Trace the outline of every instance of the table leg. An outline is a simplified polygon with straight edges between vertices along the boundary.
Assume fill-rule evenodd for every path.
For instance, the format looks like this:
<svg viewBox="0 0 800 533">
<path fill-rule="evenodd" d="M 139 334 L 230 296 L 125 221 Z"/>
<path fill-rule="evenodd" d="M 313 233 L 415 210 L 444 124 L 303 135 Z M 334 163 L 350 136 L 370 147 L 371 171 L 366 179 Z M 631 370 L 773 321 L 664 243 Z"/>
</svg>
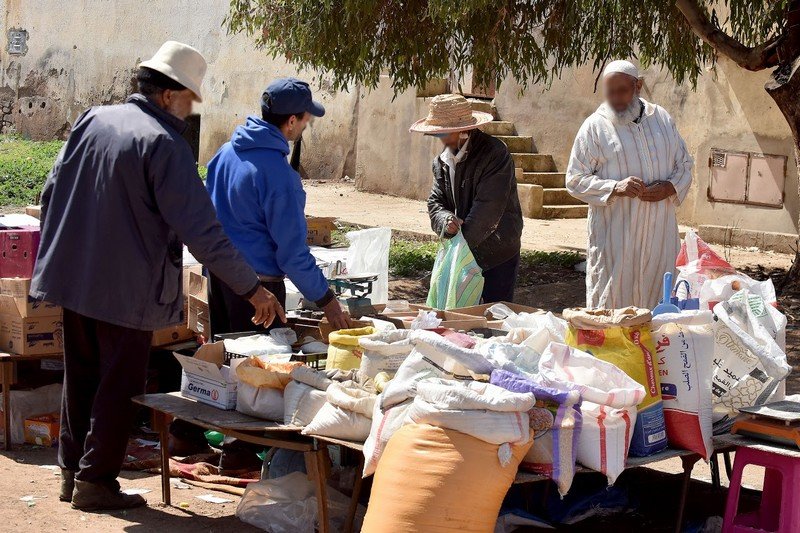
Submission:
<svg viewBox="0 0 800 533">
<path fill-rule="evenodd" d="M 722 453 L 724 454 L 723 455 L 725 468 L 727 479 L 730 480 L 732 473 L 731 452 L 727 451 Z"/>
<path fill-rule="evenodd" d="M 166 505 L 171 505 L 170 467 L 169 466 L 169 424 L 172 418 L 167 414 L 160 411 L 153 410 L 152 415 L 154 430 L 159 431 L 159 437 L 161 456 L 162 501 Z"/>
<path fill-rule="evenodd" d="M 700 455 L 685 455 L 681 457 L 684 472 L 683 473 L 682 487 L 680 497 L 675 529 L 675 533 L 679 533 L 682 531 L 682 527 L 686 501 L 690 484 L 692 472 L 695 464 L 700 460 Z"/>
<path fill-rule="evenodd" d="M 346 533 L 352 533 L 354 524 L 355 517 L 358 507 L 363 480 L 362 475 L 364 464 L 364 458 L 363 454 L 359 454 L 360 458 L 358 462 L 351 500 L 349 506 L 344 531 Z"/>
<path fill-rule="evenodd" d="M 14 362 L 2 362 L 2 392 L 3 404 L 4 426 L 4 450 L 11 450 L 11 417 L 10 394 L 11 383 L 13 380 L 13 376 Z"/>
<path fill-rule="evenodd" d="M 316 450 L 304 452 L 306 467 L 309 477 L 315 485 L 318 508 L 319 533 L 327 533 L 330 531 L 329 526 L 327 500 L 326 478 L 324 460 L 325 447 L 323 446 Z"/>
<path fill-rule="evenodd" d="M 711 456 L 709 461 L 709 465 L 711 473 L 711 479 L 712 485 L 715 490 L 721 490 L 721 478 L 719 460 L 718 455 L 715 451 Z"/>
</svg>

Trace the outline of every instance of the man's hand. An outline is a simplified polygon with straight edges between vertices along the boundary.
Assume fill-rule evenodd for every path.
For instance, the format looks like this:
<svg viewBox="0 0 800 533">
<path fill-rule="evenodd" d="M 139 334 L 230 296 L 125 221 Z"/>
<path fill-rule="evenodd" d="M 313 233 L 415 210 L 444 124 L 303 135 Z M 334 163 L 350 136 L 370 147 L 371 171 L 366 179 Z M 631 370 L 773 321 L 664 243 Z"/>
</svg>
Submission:
<svg viewBox="0 0 800 533">
<path fill-rule="evenodd" d="M 632 198 L 639 197 L 644 191 L 646 187 L 643 181 L 637 177 L 631 176 L 616 183 L 612 194 L 615 196 L 622 196 Z"/>
<path fill-rule="evenodd" d="M 353 325 L 349 314 L 343 310 L 339 302 L 335 297 L 322 308 L 322 309 L 327 319 L 334 331 L 352 328 Z"/>
<path fill-rule="evenodd" d="M 255 313 L 252 319 L 253 324 L 258 326 L 263 325 L 269 327 L 277 316 L 283 324 L 286 320 L 284 311 L 277 299 L 272 293 L 266 290 L 263 286 L 259 286 L 256 292 L 249 300 L 255 309 Z"/>
<path fill-rule="evenodd" d="M 456 235 L 464 221 L 454 216 L 450 217 L 450 218 L 446 227 L 446 233 L 449 235 Z"/>
<path fill-rule="evenodd" d="M 639 197 L 641 201 L 650 202 L 656 202 L 664 200 L 677 193 L 672 183 L 668 181 L 659 181 L 653 183 L 646 187 Z"/>
</svg>

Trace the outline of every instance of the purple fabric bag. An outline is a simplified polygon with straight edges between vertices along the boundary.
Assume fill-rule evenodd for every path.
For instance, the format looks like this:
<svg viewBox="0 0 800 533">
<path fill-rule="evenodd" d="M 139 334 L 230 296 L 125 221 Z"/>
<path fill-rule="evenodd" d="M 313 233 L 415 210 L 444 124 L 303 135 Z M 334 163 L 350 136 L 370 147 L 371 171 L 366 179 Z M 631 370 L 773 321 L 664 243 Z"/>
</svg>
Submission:
<svg viewBox="0 0 800 533">
<path fill-rule="evenodd" d="M 529 412 L 531 427 L 534 431 L 534 443 L 520 465 L 522 469 L 547 476 L 556 482 L 559 492 L 563 496 L 568 492 L 574 475 L 578 443 L 582 421 L 580 409 L 581 401 L 578 390 L 561 391 L 538 384 L 523 376 L 504 370 L 492 370 L 490 382 L 512 392 L 533 393 L 536 399 L 536 406 Z"/>
</svg>

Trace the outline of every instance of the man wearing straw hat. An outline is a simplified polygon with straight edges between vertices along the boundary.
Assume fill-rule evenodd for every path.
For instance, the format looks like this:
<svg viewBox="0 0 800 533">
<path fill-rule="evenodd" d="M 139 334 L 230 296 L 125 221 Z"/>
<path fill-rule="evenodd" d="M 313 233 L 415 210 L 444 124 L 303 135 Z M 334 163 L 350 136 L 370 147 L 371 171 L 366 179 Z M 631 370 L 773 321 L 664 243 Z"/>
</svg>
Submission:
<svg viewBox="0 0 800 533">
<path fill-rule="evenodd" d="M 149 60 L 142 63 L 137 74 L 139 92 L 121 105 L 94 107 L 83 113 L 76 121 L 42 192 L 42 234 L 30 296 L 63 306 L 64 356 L 65 369 L 58 457 L 62 472 L 61 499 L 82 510 L 105 510 L 135 507 L 146 503 L 142 496 L 122 494 L 117 480 L 125 453 L 135 410 L 130 398 L 143 393 L 153 330 L 184 321 L 182 290 L 182 243 L 186 243 L 193 254 L 237 293 L 246 297 L 254 307 L 254 324 L 271 323 L 274 318 L 285 319 L 277 298 L 262 287 L 255 273 L 226 237 L 198 173 L 191 149 L 181 135 L 194 101 L 201 101 L 200 89 L 207 62 L 196 49 L 170 40 Z"/>
<path fill-rule="evenodd" d="M 440 236 L 451 238 L 461 231 L 483 273 L 484 279 L 482 302 L 513 301 L 520 255 L 523 222 L 516 184 L 514 164 L 506 145 L 501 141 L 480 131 L 479 127 L 493 120 L 492 114 L 473 111 L 469 102 L 462 95 L 446 94 L 432 98 L 428 116 L 416 122 L 410 127 L 410 131 L 438 137 L 444 145 L 444 151 L 433 160 L 434 183 L 428 201 L 428 210 L 433 231 Z"/>
<path fill-rule="evenodd" d="M 606 100 L 582 125 L 575 139 L 567 171 L 566 186 L 571 194 L 589 204 L 587 266 L 586 276 L 587 306 L 591 308 L 619 308 L 634 306 L 651 309 L 658 303 L 664 272 L 675 270 L 675 260 L 680 248 L 676 209 L 687 196 L 692 179 L 693 160 L 670 115 L 661 107 L 639 98 L 642 84 L 638 68 L 629 61 L 617 60 L 608 64 L 603 73 L 603 88 Z"/>
</svg>

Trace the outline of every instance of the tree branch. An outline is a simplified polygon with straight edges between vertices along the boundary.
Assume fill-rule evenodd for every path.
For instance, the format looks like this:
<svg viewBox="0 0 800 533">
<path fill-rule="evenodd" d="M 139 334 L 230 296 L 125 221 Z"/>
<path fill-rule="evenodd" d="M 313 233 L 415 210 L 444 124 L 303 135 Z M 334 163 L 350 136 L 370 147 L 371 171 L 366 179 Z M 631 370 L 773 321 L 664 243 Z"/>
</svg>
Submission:
<svg viewBox="0 0 800 533">
<path fill-rule="evenodd" d="M 776 36 L 757 46 L 753 47 L 746 46 L 716 27 L 710 20 L 706 9 L 698 4 L 698 0 L 676 0 L 675 4 L 679 11 L 683 14 L 694 33 L 698 36 L 717 52 L 729 58 L 745 69 L 752 71 L 762 70 L 778 65 L 777 45 L 782 36 Z"/>
</svg>

